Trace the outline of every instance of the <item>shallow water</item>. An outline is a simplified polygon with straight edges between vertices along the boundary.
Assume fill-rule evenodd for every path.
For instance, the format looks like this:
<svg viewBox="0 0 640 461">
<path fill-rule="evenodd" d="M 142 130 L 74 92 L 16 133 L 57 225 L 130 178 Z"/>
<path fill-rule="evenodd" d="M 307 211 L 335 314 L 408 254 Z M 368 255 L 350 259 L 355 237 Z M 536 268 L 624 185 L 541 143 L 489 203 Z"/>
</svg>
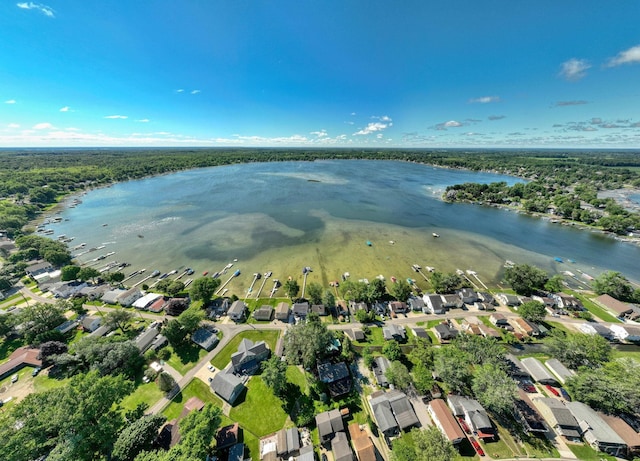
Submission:
<svg viewBox="0 0 640 461">
<path fill-rule="evenodd" d="M 418 164 L 387 161 L 336 160 L 307 162 L 255 163 L 193 170 L 123 183 L 89 192 L 81 197 L 83 203 L 60 214 L 66 221 L 49 225 L 57 235 L 75 236 L 69 247 L 86 242 L 86 248 L 105 247 L 77 257 L 99 269 L 109 261 L 130 262 L 125 274 L 143 268 L 165 272 L 192 267 L 199 274 L 206 270 L 212 274 L 237 258 L 233 268 L 243 273 L 229 285 L 230 291 L 243 298 L 255 272 L 273 271 L 275 279 L 286 280 L 289 276 L 302 280 L 302 268 L 309 265 L 313 270 L 308 280 L 327 284 L 348 270 L 354 278 L 372 278 L 380 274 L 386 277 L 413 278 L 425 288 L 424 280 L 411 269 L 410 265 L 433 266 L 442 271 L 474 269 L 486 284 L 500 282 L 504 260 L 532 263 L 550 272 L 581 269 L 593 276 L 606 269 L 619 270 L 631 279 L 640 280 L 640 248 L 622 243 L 603 235 L 579 230 L 504 210 L 473 205 L 444 203 L 439 198 L 447 185 L 459 183 L 505 181 L 513 185 L 518 179 L 501 175 L 437 168 Z M 113 251 L 115 255 L 100 261 L 90 261 L 98 256 Z M 553 261 L 556 256 L 577 261 L 563 264 Z"/>
</svg>

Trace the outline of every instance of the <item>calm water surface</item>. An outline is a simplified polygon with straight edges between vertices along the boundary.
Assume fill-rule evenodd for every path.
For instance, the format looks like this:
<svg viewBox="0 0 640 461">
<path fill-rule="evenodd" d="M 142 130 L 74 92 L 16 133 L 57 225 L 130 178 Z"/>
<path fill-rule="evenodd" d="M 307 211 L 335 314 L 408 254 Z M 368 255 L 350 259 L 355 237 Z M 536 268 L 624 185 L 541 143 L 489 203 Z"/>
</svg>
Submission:
<svg viewBox="0 0 640 461">
<path fill-rule="evenodd" d="M 81 197 L 83 204 L 62 211 L 63 222 L 50 225 L 56 234 L 76 237 L 69 247 L 85 242 L 87 247 L 105 247 L 79 256 L 78 260 L 100 267 L 113 260 L 132 263 L 125 273 L 143 268 L 165 272 L 191 267 L 198 271 L 217 272 L 231 261 L 242 273 L 229 287 L 240 297 L 250 284 L 253 273 L 271 270 L 281 281 L 290 276 L 301 279 L 301 267 L 310 266 L 314 269 L 309 280 L 327 284 L 348 270 L 354 278 L 372 278 L 378 275 L 417 278 L 419 286 L 423 280 L 409 268 L 414 263 L 446 271 L 474 269 L 485 282 L 500 282 L 505 260 L 535 264 L 550 272 L 580 269 L 594 276 L 606 269 L 619 270 L 632 280 L 640 280 L 640 248 L 619 242 L 609 237 L 494 208 L 462 204 L 446 204 L 439 199 L 445 187 L 455 183 L 504 181 L 513 185 L 518 179 L 501 175 L 444 169 L 410 163 L 383 161 L 344 160 L 330 161 L 243 164 L 194 170 L 123 183 L 90 192 Z M 91 260 L 109 252 L 116 253 L 100 262 Z M 555 256 L 576 262 L 556 263 Z"/>
</svg>

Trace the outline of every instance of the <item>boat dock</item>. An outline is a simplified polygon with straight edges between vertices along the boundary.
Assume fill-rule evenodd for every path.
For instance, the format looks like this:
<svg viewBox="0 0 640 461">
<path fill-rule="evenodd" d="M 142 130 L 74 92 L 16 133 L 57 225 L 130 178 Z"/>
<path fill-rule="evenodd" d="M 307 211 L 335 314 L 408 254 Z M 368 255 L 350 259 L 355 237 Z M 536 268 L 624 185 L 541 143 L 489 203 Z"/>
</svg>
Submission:
<svg viewBox="0 0 640 461">
<path fill-rule="evenodd" d="M 227 281 L 223 283 L 219 289 L 217 290 L 215 294 L 218 295 L 220 294 L 231 281 L 234 278 L 240 275 L 240 270 L 236 270 L 228 279 Z"/>
<path fill-rule="evenodd" d="M 263 274 L 263 280 L 259 289 L 258 290 L 256 295 L 256 299 L 259 299 L 261 292 L 263 289 L 266 283 L 267 279 L 271 277 L 272 273 L 273 272 L 269 271 Z"/>
<path fill-rule="evenodd" d="M 271 290 L 269 298 L 272 298 L 275 293 L 280 285 L 280 283 L 278 279 L 274 279 L 274 284 L 272 290 Z"/>
</svg>

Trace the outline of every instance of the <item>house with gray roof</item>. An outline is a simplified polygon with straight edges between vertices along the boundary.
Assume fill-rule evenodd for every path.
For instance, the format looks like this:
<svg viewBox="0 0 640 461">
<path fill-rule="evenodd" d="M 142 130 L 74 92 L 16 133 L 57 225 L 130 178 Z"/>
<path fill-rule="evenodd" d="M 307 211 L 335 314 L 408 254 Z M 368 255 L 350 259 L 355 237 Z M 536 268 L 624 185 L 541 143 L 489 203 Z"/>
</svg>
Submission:
<svg viewBox="0 0 640 461">
<path fill-rule="evenodd" d="M 111 331 L 111 328 L 105 325 L 102 325 L 99 327 L 94 331 L 89 334 L 89 336 L 96 337 L 101 337 L 105 335 Z"/>
<path fill-rule="evenodd" d="M 95 316 L 85 316 L 81 321 L 82 326 L 85 331 L 89 332 L 93 332 L 98 329 L 101 324 L 102 318 L 103 317 Z"/>
<path fill-rule="evenodd" d="M 331 446 L 335 461 L 354 461 L 353 452 L 350 446 L 345 432 L 338 432 L 332 440 L 331 442 Z"/>
<path fill-rule="evenodd" d="M 423 294 L 423 300 L 425 304 L 425 309 L 422 311 L 427 314 L 443 314 L 446 312 L 441 295 L 437 294 Z"/>
<path fill-rule="evenodd" d="M 335 364 L 327 362 L 317 365 L 318 376 L 320 381 L 328 385 L 329 391 L 332 397 L 342 396 L 351 390 L 351 378 L 348 367 L 345 362 L 340 362 Z"/>
<path fill-rule="evenodd" d="M 505 360 L 507 363 L 508 370 L 509 375 L 513 377 L 524 378 L 530 379 L 532 377 L 522 364 L 519 358 L 517 358 L 514 354 L 509 353 L 505 355 Z"/>
<path fill-rule="evenodd" d="M 424 312 L 424 310 L 426 306 L 424 301 L 422 298 L 414 296 L 410 296 L 407 301 L 408 304 L 413 311 L 422 312 Z"/>
<path fill-rule="evenodd" d="M 521 303 L 520 298 L 514 295 L 502 293 L 496 295 L 497 300 L 501 303 L 507 306 L 519 306 Z"/>
<path fill-rule="evenodd" d="M 457 294 L 463 302 L 465 304 L 472 304 L 479 300 L 480 299 L 477 292 L 470 288 L 463 288 L 457 292 Z"/>
<path fill-rule="evenodd" d="M 154 340 L 159 333 L 158 329 L 154 328 L 148 328 L 141 333 L 134 341 L 141 353 L 144 353 L 152 344 Z"/>
<path fill-rule="evenodd" d="M 137 301 L 143 297 L 143 294 L 141 290 L 135 287 L 133 287 L 119 294 L 117 298 L 117 302 L 126 307 L 133 305 Z"/>
<path fill-rule="evenodd" d="M 383 330 L 383 336 L 385 340 L 395 340 L 403 343 L 406 339 L 406 332 L 404 327 L 394 324 L 388 324 L 383 327 L 382 332 Z"/>
<path fill-rule="evenodd" d="M 443 303 L 443 307 L 450 309 L 453 308 L 461 308 L 464 304 L 463 302 L 457 294 L 443 294 L 445 295 L 441 295 Z"/>
<path fill-rule="evenodd" d="M 387 358 L 383 356 L 377 356 L 372 362 L 372 367 L 376 381 L 380 386 L 385 387 L 389 387 L 389 382 L 386 376 L 386 372 L 390 366 L 390 364 Z"/>
<path fill-rule="evenodd" d="M 446 323 L 440 323 L 434 326 L 434 331 L 437 338 L 441 341 L 446 341 L 450 340 L 454 338 L 458 335 L 458 331 L 450 326 Z"/>
<path fill-rule="evenodd" d="M 627 450 L 627 446 L 623 439 L 592 409 L 588 406 L 581 402 L 574 401 L 564 403 L 578 423 L 582 436 L 587 443 L 595 450 L 607 453 L 613 456 L 623 456 Z"/>
<path fill-rule="evenodd" d="M 575 375 L 575 372 L 569 369 L 556 358 L 551 358 L 553 359 L 548 359 L 545 363 L 546 367 L 557 377 L 560 383 L 564 384 L 567 379 Z"/>
<path fill-rule="evenodd" d="M 219 396 L 232 405 L 237 399 L 245 388 L 242 380 L 227 370 L 225 371 L 219 371 L 214 377 L 210 384 L 210 388 Z"/>
<path fill-rule="evenodd" d="M 458 395 L 449 395 L 447 398 L 447 403 L 456 417 L 464 417 L 467 424 L 472 431 L 476 432 L 478 437 L 482 439 L 493 439 L 495 436 L 495 430 L 484 408 L 477 400 Z"/>
<path fill-rule="evenodd" d="M 397 422 L 392 412 L 390 402 L 384 394 L 384 392 L 377 392 L 372 394 L 369 402 L 378 428 L 385 436 L 390 437 L 397 435 L 400 430 Z"/>
<path fill-rule="evenodd" d="M 276 452 L 279 457 L 284 458 L 298 454 L 300 447 L 300 436 L 297 427 L 293 427 L 288 429 L 282 428 L 276 434 L 276 445 L 277 447 Z"/>
<path fill-rule="evenodd" d="M 536 404 L 538 409 L 549 425 L 560 435 L 571 441 L 579 441 L 581 433 L 580 428 L 577 421 L 570 411 L 563 402 L 555 398 L 541 397 L 532 398 Z"/>
<path fill-rule="evenodd" d="M 611 330 L 603 324 L 595 322 L 584 322 L 577 327 L 583 333 L 591 335 L 598 335 L 608 340 L 613 340 L 614 336 Z"/>
<path fill-rule="evenodd" d="M 374 414 L 378 427 L 385 435 L 390 436 L 396 435 L 402 430 L 406 430 L 414 426 L 419 426 L 419 420 L 405 393 L 396 390 L 386 392 L 379 391 L 372 394 L 369 402 Z"/>
<path fill-rule="evenodd" d="M 208 329 L 201 327 L 194 332 L 191 336 L 191 341 L 207 351 L 211 351 L 215 347 L 219 341 L 217 335 Z"/>
<path fill-rule="evenodd" d="M 248 339 L 243 338 L 239 345 L 238 350 L 231 357 L 231 369 L 234 373 L 251 374 L 255 372 L 259 367 L 261 362 L 269 357 L 270 351 L 265 341 L 254 342 Z"/>
<path fill-rule="evenodd" d="M 126 292 L 126 290 L 117 288 L 115 289 L 106 291 L 102 296 L 101 301 L 107 304 L 117 304 L 119 296 Z"/>
<path fill-rule="evenodd" d="M 275 311 L 275 317 L 277 320 L 286 321 L 288 320 L 290 313 L 290 308 L 288 303 L 285 302 L 281 302 L 277 304 Z"/>
<path fill-rule="evenodd" d="M 315 461 L 315 453 L 313 447 L 313 445 L 306 445 L 300 449 L 299 455 L 300 456 L 296 457 L 296 461 Z"/>
<path fill-rule="evenodd" d="M 271 321 L 273 317 L 274 309 L 269 305 L 264 305 L 254 311 L 253 314 L 254 319 L 258 321 Z"/>
<path fill-rule="evenodd" d="M 332 409 L 332 410 L 321 413 L 315 416 L 316 425 L 318 429 L 319 436 L 321 444 L 325 444 L 331 440 L 337 432 L 344 432 L 345 428 L 340 411 L 337 409 Z"/>
<path fill-rule="evenodd" d="M 229 318 L 237 322 L 245 319 L 246 307 L 245 303 L 241 300 L 237 300 L 232 303 L 230 308 L 228 309 L 227 314 Z"/>
<path fill-rule="evenodd" d="M 521 360 L 521 364 L 533 379 L 534 380 L 542 384 L 557 385 L 557 381 L 555 377 L 551 375 L 550 371 L 535 357 L 528 357 Z"/>
<path fill-rule="evenodd" d="M 307 302 L 301 302 L 293 304 L 292 310 L 291 310 L 295 317 L 298 318 L 305 320 L 309 312 L 309 303 Z"/>
</svg>

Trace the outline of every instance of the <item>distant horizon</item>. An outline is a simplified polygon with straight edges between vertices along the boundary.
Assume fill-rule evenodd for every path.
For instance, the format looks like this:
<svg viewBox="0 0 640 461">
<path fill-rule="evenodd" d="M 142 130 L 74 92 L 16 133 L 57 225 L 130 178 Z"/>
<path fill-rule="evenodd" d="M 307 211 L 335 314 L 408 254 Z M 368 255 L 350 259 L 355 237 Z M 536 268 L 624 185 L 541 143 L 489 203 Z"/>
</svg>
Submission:
<svg viewBox="0 0 640 461">
<path fill-rule="evenodd" d="M 207 2 L 158 0 L 150 3 L 57 0 L 53 6 L 37 2 L 5 2 L 0 5 L 0 60 L 2 67 L 0 94 L 0 146 L 18 148 L 181 147 L 384 148 L 635 148 L 640 145 L 640 47 L 637 0 L 620 0 L 608 7 L 594 0 L 515 2 L 508 0 L 428 2 L 411 0 L 395 4 L 357 0 L 326 0 L 318 2 L 248 0 Z"/>
</svg>

